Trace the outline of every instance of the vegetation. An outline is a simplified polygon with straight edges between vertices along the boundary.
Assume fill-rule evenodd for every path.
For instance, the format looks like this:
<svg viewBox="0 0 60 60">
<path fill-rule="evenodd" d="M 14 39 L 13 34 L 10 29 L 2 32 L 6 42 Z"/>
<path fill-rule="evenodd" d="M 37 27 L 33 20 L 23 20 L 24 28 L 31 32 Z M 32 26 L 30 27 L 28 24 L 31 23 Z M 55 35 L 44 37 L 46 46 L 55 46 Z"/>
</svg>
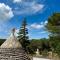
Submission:
<svg viewBox="0 0 60 60">
<path fill-rule="evenodd" d="M 1 45 L 5 40 L 6 39 L 0 39 L 0 47 Z"/>
<path fill-rule="evenodd" d="M 54 13 L 53 15 L 48 18 L 48 22 L 46 26 L 47 30 L 49 33 L 49 39 L 44 38 L 40 39 L 35 39 L 29 40 L 28 33 L 27 24 L 26 19 L 24 19 L 21 26 L 18 34 L 18 38 L 20 42 L 22 45 L 22 47 L 26 50 L 24 51 L 31 53 L 29 54 L 34 54 L 35 53 L 37 48 L 40 50 L 40 53 L 50 51 L 51 50 L 59 55 L 60 55 L 60 13 Z M 5 40 L 4 38 L 4 40 L 0 39 L 0 46 Z"/>
<path fill-rule="evenodd" d="M 26 20 L 25 18 L 22 23 L 22 26 L 20 28 L 18 35 L 19 35 L 18 38 L 20 42 L 21 43 L 23 48 L 27 51 L 28 51 L 29 40 L 28 33 L 28 32 Z"/>
<path fill-rule="evenodd" d="M 48 18 L 48 22 L 46 27 L 47 29 L 50 33 L 49 38 L 50 36 L 50 40 L 51 46 L 53 51 L 60 55 L 60 13 L 55 13 L 50 17 Z"/>
<path fill-rule="evenodd" d="M 50 47 L 49 40 L 45 38 L 41 38 L 43 39 L 32 39 L 30 42 L 29 46 L 30 50 L 29 53 L 31 54 L 35 54 L 35 53 L 37 49 L 38 48 L 40 52 L 41 55 L 42 53 L 42 52 L 47 50 L 48 52 L 50 49 Z"/>
</svg>

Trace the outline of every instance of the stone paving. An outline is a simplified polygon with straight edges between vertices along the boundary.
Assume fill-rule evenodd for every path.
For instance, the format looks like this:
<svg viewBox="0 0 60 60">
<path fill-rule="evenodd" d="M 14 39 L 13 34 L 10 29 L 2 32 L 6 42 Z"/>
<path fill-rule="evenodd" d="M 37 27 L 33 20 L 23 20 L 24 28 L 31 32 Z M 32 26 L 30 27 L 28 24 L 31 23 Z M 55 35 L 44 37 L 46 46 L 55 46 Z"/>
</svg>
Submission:
<svg viewBox="0 0 60 60">
<path fill-rule="evenodd" d="M 49 60 L 51 59 L 41 58 L 33 57 L 33 60 Z"/>
</svg>

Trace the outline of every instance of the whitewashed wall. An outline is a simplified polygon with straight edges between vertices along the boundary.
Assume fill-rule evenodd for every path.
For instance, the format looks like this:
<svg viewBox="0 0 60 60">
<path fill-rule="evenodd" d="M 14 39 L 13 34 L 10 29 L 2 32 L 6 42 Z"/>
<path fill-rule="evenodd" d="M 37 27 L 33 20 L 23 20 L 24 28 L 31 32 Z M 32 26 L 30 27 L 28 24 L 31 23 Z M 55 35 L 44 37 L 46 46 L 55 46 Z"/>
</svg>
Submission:
<svg viewBox="0 0 60 60">
<path fill-rule="evenodd" d="M 33 60 L 51 60 L 49 59 L 42 58 L 34 57 L 33 57 Z"/>
</svg>

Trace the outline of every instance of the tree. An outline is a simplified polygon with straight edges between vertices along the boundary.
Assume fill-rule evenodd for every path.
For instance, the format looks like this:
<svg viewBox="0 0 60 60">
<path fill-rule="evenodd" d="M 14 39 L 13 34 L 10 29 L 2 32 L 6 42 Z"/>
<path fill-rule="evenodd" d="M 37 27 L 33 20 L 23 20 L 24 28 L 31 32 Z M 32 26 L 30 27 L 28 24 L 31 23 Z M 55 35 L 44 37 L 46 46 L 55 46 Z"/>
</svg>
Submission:
<svg viewBox="0 0 60 60">
<path fill-rule="evenodd" d="M 45 38 L 41 38 L 43 39 L 34 39 L 30 40 L 29 49 L 30 47 L 29 52 L 30 54 L 34 54 L 36 52 L 37 48 L 39 49 L 40 53 L 41 53 L 46 50 L 49 51 L 50 49 L 49 40 Z"/>
<path fill-rule="evenodd" d="M 50 36 L 50 41 L 53 49 L 55 50 L 53 51 L 59 54 L 60 54 L 60 13 L 55 13 L 50 17 L 48 18 L 48 22 L 46 26 L 47 29 L 50 33 L 49 38 Z"/>
<path fill-rule="evenodd" d="M 21 25 L 18 35 L 18 38 L 20 42 L 22 45 L 22 46 L 25 50 L 26 52 L 28 49 L 29 40 L 28 35 L 28 31 L 27 27 L 26 18 L 25 18 L 22 23 L 22 27 Z"/>
<path fill-rule="evenodd" d="M 3 44 L 6 39 L 0 39 L 0 46 Z"/>
</svg>

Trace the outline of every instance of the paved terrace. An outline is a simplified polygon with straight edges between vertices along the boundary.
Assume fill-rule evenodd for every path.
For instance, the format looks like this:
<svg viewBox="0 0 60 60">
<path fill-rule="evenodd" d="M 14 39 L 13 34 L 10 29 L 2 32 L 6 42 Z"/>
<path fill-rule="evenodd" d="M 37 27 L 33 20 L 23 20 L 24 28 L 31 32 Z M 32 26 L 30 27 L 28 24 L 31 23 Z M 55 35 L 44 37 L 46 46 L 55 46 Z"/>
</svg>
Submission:
<svg viewBox="0 0 60 60">
<path fill-rule="evenodd" d="M 51 59 L 41 58 L 33 57 L 33 60 L 49 60 Z"/>
</svg>

